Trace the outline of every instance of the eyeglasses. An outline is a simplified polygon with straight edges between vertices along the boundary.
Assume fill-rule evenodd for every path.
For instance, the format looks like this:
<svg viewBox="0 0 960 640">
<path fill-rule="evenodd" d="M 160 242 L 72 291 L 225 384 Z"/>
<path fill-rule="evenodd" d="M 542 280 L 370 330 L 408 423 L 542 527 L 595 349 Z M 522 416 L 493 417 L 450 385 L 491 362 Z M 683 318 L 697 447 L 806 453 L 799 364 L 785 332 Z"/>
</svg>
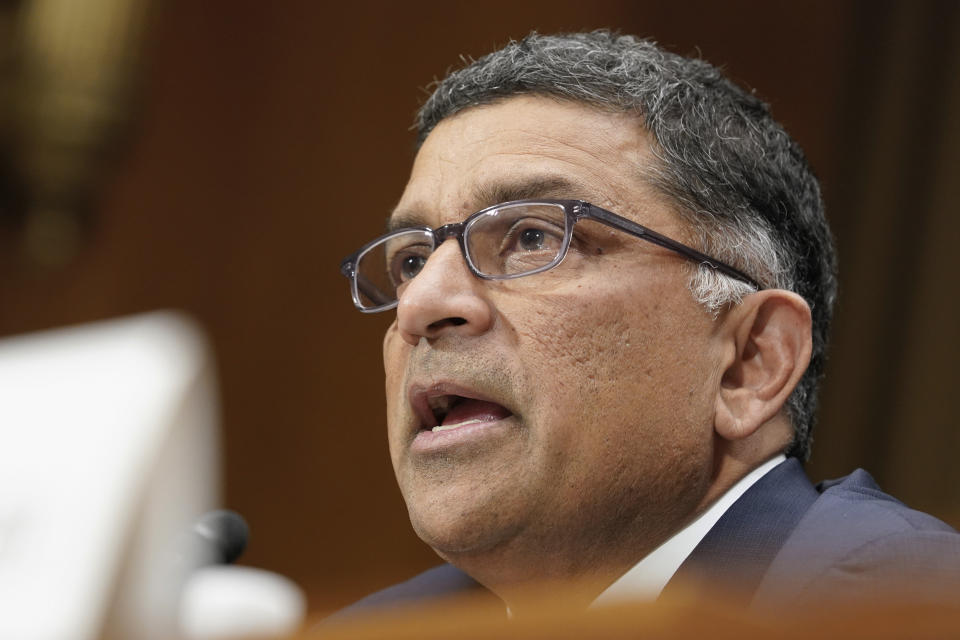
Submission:
<svg viewBox="0 0 960 640">
<path fill-rule="evenodd" d="M 341 262 L 341 272 L 350 279 L 354 304 L 362 312 L 371 313 L 389 310 L 397 306 L 400 289 L 421 271 L 430 255 L 448 238 L 456 237 L 469 269 L 477 277 L 490 280 L 505 280 L 528 276 L 554 268 L 562 262 L 570 245 L 575 224 L 582 219 L 593 220 L 671 250 L 687 259 L 741 281 L 758 290 L 762 288 L 756 280 L 737 269 L 621 216 L 580 200 L 543 199 L 515 201 L 494 205 L 471 215 L 461 222 L 444 225 L 437 229 L 414 227 L 397 230 L 375 239 Z"/>
</svg>

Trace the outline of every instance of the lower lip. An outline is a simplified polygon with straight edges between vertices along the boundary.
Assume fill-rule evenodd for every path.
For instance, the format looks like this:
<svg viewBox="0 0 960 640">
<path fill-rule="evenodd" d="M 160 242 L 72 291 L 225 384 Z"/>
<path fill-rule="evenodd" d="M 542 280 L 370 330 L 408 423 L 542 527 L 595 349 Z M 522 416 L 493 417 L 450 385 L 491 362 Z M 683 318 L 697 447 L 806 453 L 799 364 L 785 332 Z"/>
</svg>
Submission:
<svg viewBox="0 0 960 640">
<path fill-rule="evenodd" d="M 505 418 L 478 422 L 472 422 L 454 428 L 438 431 L 422 430 L 417 433 L 411 445 L 411 450 L 417 452 L 426 452 L 460 446 L 490 438 L 502 433 L 510 428 L 512 415 Z"/>
</svg>

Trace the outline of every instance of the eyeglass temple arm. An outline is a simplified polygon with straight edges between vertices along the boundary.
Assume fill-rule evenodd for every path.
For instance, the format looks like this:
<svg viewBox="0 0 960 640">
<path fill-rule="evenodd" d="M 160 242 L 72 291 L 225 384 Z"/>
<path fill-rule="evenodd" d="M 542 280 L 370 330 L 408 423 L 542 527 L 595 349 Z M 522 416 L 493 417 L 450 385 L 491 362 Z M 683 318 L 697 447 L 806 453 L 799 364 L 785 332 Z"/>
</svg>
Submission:
<svg viewBox="0 0 960 640">
<path fill-rule="evenodd" d="M 755 279 L 735 268 L 683 244 L 669 238 L 630 220 L 591 204 L 582 201 L 577 212 L 578 218 L 595 219 L 607 225 L 673 251 L 690 260 L 706 266 L 750 285 L 759 291 L 763 288 Z"/>
</svg>

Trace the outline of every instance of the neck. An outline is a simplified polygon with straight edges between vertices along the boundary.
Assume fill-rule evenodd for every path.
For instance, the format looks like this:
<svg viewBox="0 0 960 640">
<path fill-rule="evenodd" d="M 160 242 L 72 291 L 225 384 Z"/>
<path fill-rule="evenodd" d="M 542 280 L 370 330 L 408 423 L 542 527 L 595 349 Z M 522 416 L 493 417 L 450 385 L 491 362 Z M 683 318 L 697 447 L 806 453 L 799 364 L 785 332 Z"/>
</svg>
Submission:
<svg viewBox="0 0 960 640">
<path fill-rule="evenodd" d="M 439 555 L 465 572 L 496 594 L 517 614 L 537 604 L 545 592 L 552 598 L 561 597 L 569 606 L 584 608 L 609 586 L 644 557 L 693 519 L 711 480 L 709 465 L 703 465 L 685 476 L 662 479 L 650 494 L 645 493 L 652 487 L 644 487 L 645 497 L 630 510 L 624 509 L 618 517 L 607 521 L 579 509 L 564 525 L 517 532 L 492 547 L 467 551 L 435 549 Z"/>
<path fill-rule="evenodd" d="M 784 449 L 791 433 L 790 423 L 784 419 L 772 421 L 746 438 L 734 442 L 716 438 L 712 467 L 701 475 L 673 479 L 669 486 L 661 487 L 661 496 L 672 496 L 671 500 L 662 500 L 612 523 L 575 522 L 561 530 L 553 529 L 535 534 L 525 532 L 489 549 L 467 552 L 447 552 L 436 548 L 439 555 L 477 580 L 504 601 L 516 617 L 548 604 L 585 609 L 609 586 L 657 547 L 695 519 L 742 478 Z"/>
<path fill-rule="evenodd" d="M 751 471 L 785 450 L 793 432 L 792 426 L 784 416 L 778 415 L 748 437 L 731 441 L 715 436 L 713 480 L 697 512 L 701 512 L 705 509 Z"/>
</svg>

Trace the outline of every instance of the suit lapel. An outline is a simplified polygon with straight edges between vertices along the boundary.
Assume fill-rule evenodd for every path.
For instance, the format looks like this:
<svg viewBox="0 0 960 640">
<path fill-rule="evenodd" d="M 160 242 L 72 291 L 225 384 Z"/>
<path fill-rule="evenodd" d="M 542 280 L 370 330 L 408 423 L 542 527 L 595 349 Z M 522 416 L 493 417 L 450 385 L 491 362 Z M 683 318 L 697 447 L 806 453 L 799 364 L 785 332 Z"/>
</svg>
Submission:
<svg viewBox="0 0 960 640">
<path fill-rule="evenodd" d="M 756 482 L 727 510 L 684 562 L 660 595 L 668 598 L 683 591 L 723 588 L 726 596 L 745 607 L 748 603 L 773 559 L 804 514 L 819 495 L 807 478 L 798 460 L 789 458 Z"/>
</svg>

